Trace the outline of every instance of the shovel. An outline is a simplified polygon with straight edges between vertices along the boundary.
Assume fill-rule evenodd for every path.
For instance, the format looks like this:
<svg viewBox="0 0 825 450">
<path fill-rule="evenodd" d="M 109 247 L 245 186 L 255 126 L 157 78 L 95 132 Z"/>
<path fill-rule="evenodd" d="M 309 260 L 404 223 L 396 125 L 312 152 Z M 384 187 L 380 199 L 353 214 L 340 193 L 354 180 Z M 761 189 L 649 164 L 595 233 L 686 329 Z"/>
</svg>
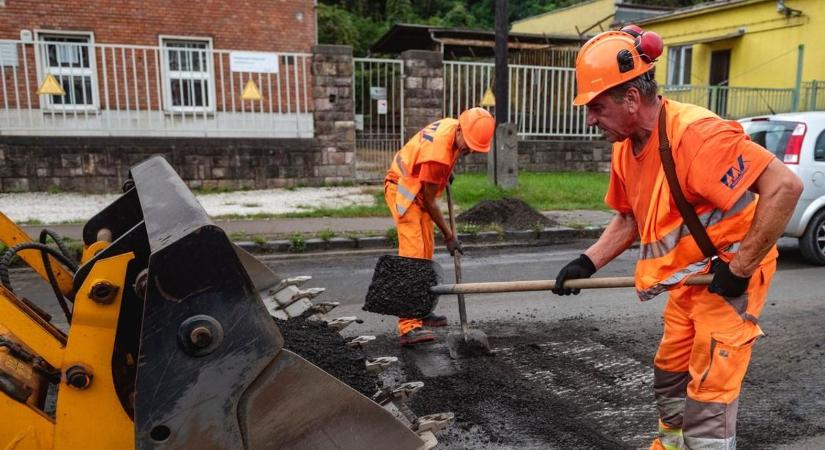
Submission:
<svg viewBox="0 0 825 450">
<path fill-rule="evenodd" d="M 430 260 L 407 258 L 392 255 L 383 255 L 380 260 L 373 277 L 364 307 L 366 311 L 396 315 L 403 317 L 423 317 L 434 308 L 440 295 L 461 295 L 459 302 L 461 312 L 464 303 L 463 294 L 504 293 L 554 290 L 556 284 L 555 280 L 539 280 L 471 283 L 441 284 L 440 265 Z M 631 277 L 602 277 L 600 278 L 572 279 L 565 281 L 565 288 L 587 289 L 620 288 L 635 287 L 635 279 Z M 709 285 L 712 279 L 713 274 L 694 275 L 686 280 L 685 285 Z M 410 302 L 400 301 L 410 298 L 416 298 L 419 304 L 428 304 L 427 310 L 414 309 Z"/>
<path fill-rule="evenodd" d="M 450 355 L 454 360 L 462 356 L 472 356 L 489 355 L 491 352 L 489 343 L 486 335 L 483 331 L 475 329 L 470 329 L 468 325 L 464 295 L 463 293 L 457 293 L 458 298 L 459 314 L 461 329 L 461 333 L 452 332 L 448 333 L 447 342 Z M 456 229 L 453 204 L 451 194 L 450 184 L 447 184 L 446 191 L 451 232 L 455 239 L 456 236 Z M 460 257 L 460 252 L 456 251 L 453 255 L 454 259 L 456 283 L 460 285 L 462 281 Z"/>
</svg>

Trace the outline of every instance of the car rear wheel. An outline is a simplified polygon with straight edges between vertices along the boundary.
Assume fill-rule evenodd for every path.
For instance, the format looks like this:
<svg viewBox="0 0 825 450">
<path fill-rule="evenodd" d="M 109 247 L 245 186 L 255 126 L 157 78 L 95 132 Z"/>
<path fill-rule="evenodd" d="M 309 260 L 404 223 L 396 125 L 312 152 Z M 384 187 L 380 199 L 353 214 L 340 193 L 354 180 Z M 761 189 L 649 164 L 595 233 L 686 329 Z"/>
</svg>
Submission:
<svg viewBox="0 0 825 450">
<path fill-rule="evenodd" d="M 821 265 L 825 265 L 825 210 L 821 210 L 813 217 L 804 234 L 799 240 L 800 250 L 804 259 L 814 264 Z"/>
</svg>

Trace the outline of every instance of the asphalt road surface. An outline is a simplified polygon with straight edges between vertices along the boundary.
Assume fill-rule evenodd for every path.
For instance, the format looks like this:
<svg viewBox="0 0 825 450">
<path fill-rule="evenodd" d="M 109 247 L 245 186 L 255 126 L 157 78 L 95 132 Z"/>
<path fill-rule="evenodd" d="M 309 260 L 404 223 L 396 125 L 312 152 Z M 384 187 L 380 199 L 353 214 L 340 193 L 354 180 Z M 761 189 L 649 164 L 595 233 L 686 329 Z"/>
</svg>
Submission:
<svg viewBox="0 0 825 450">
<path fill-rule="evenodd" d="M 360 311 L 377 254 L 342 253 L 268 259 L 268 264 L 281 276 L 313 275 L 307 287 L 327 287 L 327 292 L 319 299 L 340 301 L 342 305 L 329 314 L 334 317 L 356 315 L 364 321 L 344 329 L 346 335 L 374 334 L 380 337 L 366 349 L 372 355 L 400 356 L 400 364 L 382 375 L 387 383 L 420 380 L 426 385 L 413 399 L 411 406 L 418 415 L 447 411 L 455 412 L 456 422 L 438 435 L 442 449 L 591 448 L 646 448 L 654 436 L 656 421 L 652 392 L 652 358 L 661 333 L 661 315 L 665 296 L 641 303 L 631 289 L 584 291 L 578 296 L 558 297 L 545 293 L 494 294 L 468 296 L 468 314 L 474 327 L 487 333 L 496 355 L 488 358 L 450 360 L 443 342 L 448 330 L 438 329 L 441 342 L 418 349 L 397 348 L 394 319 Z M 782 248 L 778 270 L 760 322 L 766 336 L 757 343 L 741 397 L 738 430 L 739 449 L 776 449 L 823 448 L 825 429 L 825 327 L 821 326 L 825 313 L 825 268 L 806 265 L 795 248 Z M 566 262 L 576 257 L 589 242 L 580 242 L 563 246 L 536 248 L 482 249 L 468 251 L 461 263 L 465 282 L 551 279 Z M 52 297 L 48 287 L 28 274 L 15 271 L 13 278 L 16 289 L 39 303 Z M 603 269 L 596 276 L 630 276 L 636 252 L 631 250 Z M 457 309 L 453 295 L 441 298 L 437 311 L 448 316 L 453 330 L 457 329 Z M 439 253 L 435 259 L 445 268 L 445 281 L 452 281 L 451 257 Z M 47 309 L 58 316 L 57 306 L 46 302 Z"/>
</svg>

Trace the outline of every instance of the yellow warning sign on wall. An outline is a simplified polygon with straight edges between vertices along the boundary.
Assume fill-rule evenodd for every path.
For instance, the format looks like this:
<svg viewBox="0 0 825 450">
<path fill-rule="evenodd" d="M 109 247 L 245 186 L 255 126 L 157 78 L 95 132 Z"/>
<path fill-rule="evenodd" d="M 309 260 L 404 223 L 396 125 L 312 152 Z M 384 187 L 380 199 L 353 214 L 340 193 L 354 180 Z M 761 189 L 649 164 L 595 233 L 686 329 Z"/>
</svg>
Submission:
<svg viewBox="0 0 825 450">
<path fill-rule="evenodd" d="M 53 95 L 64 96 L 65 92 L 60 84 L 55 78 L 52 74 L 48 74 L 39 88 L 38 87 L 37 94 L 40 95 Z"/>
<path fill-rule="evenodd" d="M 262 99 L 261 94 L 255 82 L 251 78 L 246 84 L 241 95 L 241 99 L 245 101 L 258 101 Z"/>
<path fill-rule="evenodd" d="M 489 87 L 488 87 L 481 101 L 481 102 L 480 106 L 484 107 L 488 107 L 495 106 L 495 97 L 493 92 L 491 88 Z"/>
</svg>

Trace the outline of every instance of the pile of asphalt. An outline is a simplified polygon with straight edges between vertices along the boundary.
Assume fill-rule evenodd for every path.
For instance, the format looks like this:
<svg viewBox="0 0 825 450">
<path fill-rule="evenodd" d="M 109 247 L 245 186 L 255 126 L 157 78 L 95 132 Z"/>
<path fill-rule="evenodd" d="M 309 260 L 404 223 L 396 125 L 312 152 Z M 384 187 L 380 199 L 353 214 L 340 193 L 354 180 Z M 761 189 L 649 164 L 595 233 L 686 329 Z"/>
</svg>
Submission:
<svg viewBox="0 0 825 450">
<path fill-rule="evenodd" d="M 364 304 L 363 309 L 370 312 L 407 318 L 423 318 L 437 306 L 438 296 L 430 292 L 430 287 L 439 284 L 441 277 L 441 270 L 437 263 L 430 260 L 402 257 L 394 255 L 382 255 L 377 262 Z"/>
<path fill-rule="evenodd" d="M 329 327 L 323 322 L 297 318 L 286 321 L 275 319 L 285 340 L 285 348 L 297 354 L 366 396 L 370 397 L 378 391 L 379 380 L 377 376 L 366 371 L 366 359 L 364 354 L 359 350 L 348 347 L 345 340 L 338 331 Z"/>
<path fill-rule="evenodd" d="M 456 219 L 460 223 L 476 225 L 499 225 L 506 231 L 530 230 L 537 227 L 541 228 L 558 225 L 555 221 L 548 218 L 523 201 L 515 198 L 504 198 L 496 200 L 486 200 L 480 202 L 468 210 L 460 214 Z"/>
</svg>

